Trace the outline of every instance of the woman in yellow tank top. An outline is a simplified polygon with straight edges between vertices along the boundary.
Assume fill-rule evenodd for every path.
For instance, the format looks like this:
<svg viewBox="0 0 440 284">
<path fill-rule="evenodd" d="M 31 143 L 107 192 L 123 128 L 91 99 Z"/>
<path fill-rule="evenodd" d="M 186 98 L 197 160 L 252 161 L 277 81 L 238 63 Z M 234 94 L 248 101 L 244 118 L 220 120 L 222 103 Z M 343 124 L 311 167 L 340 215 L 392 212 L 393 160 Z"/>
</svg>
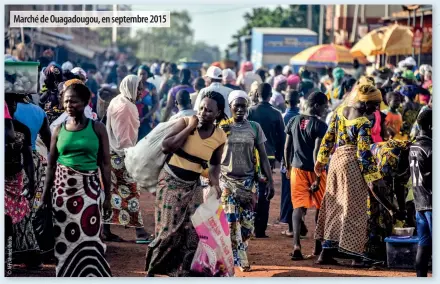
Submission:
<svg viewBox="0 0 440 284">
<path fill-rule="evenodd" d="M 219 197 L 221 193 L 219 185 L 220 167 L 221 159 L 226 138 L 224 131 L 216 127 L 215 122 L 219 123 L 223 119 L 227 118 L 224 113 L 225 101 L 222 95 L 216 92 L 207 92 L 202 99 L 197 115 L 189 118 L 182 118 L 173 126 L 174 130 L 162 141 L 163 152 L 169 154 L 168 158 L 159 176 L 158 188 L 156 192 L 155 211 L 155 219 L 156 223 L 155 238 L 149 246 L 146 257 L 146 269 L 148 276 L 160 275 L 177 276 L 194 276 L 190 271 L 191 263 L 198 245 L 199 239 L 190 219 L 196 209 L 203 201 L 203 193 L 202 188 L 198 186 L 199 177 L 203 170 L 209 166 L 209 175 L 210 185 L 216 189 Z"/>
</svg>

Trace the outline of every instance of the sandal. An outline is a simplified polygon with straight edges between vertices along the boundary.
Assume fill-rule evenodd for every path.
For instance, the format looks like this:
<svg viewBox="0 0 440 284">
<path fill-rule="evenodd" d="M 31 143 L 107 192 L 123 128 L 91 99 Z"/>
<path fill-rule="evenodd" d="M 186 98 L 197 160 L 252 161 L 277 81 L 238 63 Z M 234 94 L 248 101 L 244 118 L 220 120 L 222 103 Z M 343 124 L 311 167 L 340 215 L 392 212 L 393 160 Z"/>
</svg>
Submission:
<svg viewBox="0 0 440 284">
<path fill-rule="evenodd" d="M 327 260 L 323 261 L 325 260 L 319 260 L 319 259 L 314 263 L 317 265 L 340 265 L 338 261 L 335 259 L 332 258 Z"/>
<path fill-rule="evenodd" d="M 243 272 L 250 272 L 251 271 L 251 267 L 249 266 L 247 267 L 240 267 L 240 271 Z"/>
<path fill-rule="evenodd" d="M 289 232 L 288 230 L 284 230 L 286 231 L 282 231 L 281 234 L 286 236 L 289 237 L 293 237 L 293 232 Z"/>
<path fill-rule="evenodd" d="M 294 252 L 290 254 L 291 258 L 291 260 L 297 261 L 300 260 L 304 260 L 304 256 L 302 254 L 300 250 L 294 250 Z"/>
<path fill-rule="evenodd" d="M 351 264 L 351 267 L 354 268 L 369 268 L 372 266 L 368 264 L 363 261 L 359 262 L 356 262 L 354 259 Z"/>
</svg>

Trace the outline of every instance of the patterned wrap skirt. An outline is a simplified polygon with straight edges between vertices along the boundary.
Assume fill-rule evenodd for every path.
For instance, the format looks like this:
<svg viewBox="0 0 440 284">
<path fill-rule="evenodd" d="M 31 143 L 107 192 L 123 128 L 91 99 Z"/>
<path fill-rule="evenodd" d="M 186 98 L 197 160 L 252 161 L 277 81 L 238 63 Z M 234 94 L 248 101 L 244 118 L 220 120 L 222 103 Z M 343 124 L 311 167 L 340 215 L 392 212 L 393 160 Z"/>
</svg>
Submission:
<svg viewBox="0 0 440 284">
<path fill-rule="evenodd" d="M 184 181 L 175 176 L 166 164 L 160 174 L 156 193 L 155 210 L 155 239 L 149 244 L 146 256 L 146 265 L 145 269 L 149 275 L 163 275 L 185 277 L 193 275 L 190 270 L 192 261 L 198 245 L 199 239 L 195 229 L 190 219 L 196 210 L 203 202 L 203 192 L 202 188 L 197 186 L 197 181 Z"/>
<path fill-rule="evenodd" d="M 16 224 L 23 220 L 30 212 L 29 202 L 25 197 L 21 195 L 23 191 L 24 169 L 18 173 L 14 175 L 10 176 L 5 176 L 5 215 L 9 216 L 12 220 L 12 224 Z"/>
<path fill-rule="evenodd" d="M 55 250 L 56 272 L 56 277 L 110 277 L 111 273 L 109 265 L 105 258 L 106 246 L 101 239 L 101 234 L 103 226 L 102 217 L 102 192 L 100 187 L 100 183 L 97 171 L 79 172 L 63 165 L 59 164 L 57 166 L 55 184 L 52 195 L 53 217 L 55 240 Z"/>
<path fill-rule="evenodd" d="M 140 192 L 137 188 L 136 182 L 131 177 L 127 171 L 124 162 L 124 158 L 112 152 L 111 159 L 111 163 L 112 167 L 111 172 L 111 196 L 112 212 L 108 219 L 103 220 L 107 224 L 111 224 L 127 226 L 128 227 L 143 228 L 143 221 L 140 208 Z"/>
<path fill-rule="evenodd" d="M 241 204 L 237 197 L 237 193 L 245 191 L 256 196 L 256 192 L 252 192 L 254 188 L 254 177 L 241 181 L 228 178 L 222 175 L 220 185 L 222 189 L 222 193 L 221 200 L 229 226 L 235 266 L 243 268 L 249 268 L 250 266 L 247 255 L 248 242 L 254 232 L 254 225 L 255 213 L 253 209 L 253 204 Z M 237 189 L 241 189 L 242 190 L 237 192 Z"/>
<path fill-rule="evenodd" d="M 15 257 L 18 254 L 24 258 L 29 257 L 26 253 L 40 253 L 40 246 L 37 241 L 32 223 L 32 222 L 35 217 L 36 212 L 42 204 L 41 195 L 43 191 L 45 180 L 47 166 L 47 162 L 46 158 L 36 151 L 33 151 L 33 158 L 35 173 L 34 171 L 35 191 L 35 195 L 29 202 L 29 213 L 19 222 L 13 225 L 13 252 Z M 23 190 L 27 190 L 29 179 L 25 173 L 23 176 Z M 41 251 L 44 253 L 48 251 Z"/>
<path fill-rule="evenodd" d="M 356 156 L 356 146 L 342 146 L 337 148 L 330 161 L 325 194 L 322 203 L 318 219 L 315 238 L 325 240 L 323 248 L 337 247 L 344 252 L 355 255 L 362 256 L 368 239 L 367 234 L 368 215 L 367 212 L 368 186 L 363 177 Z"/>
</svg>

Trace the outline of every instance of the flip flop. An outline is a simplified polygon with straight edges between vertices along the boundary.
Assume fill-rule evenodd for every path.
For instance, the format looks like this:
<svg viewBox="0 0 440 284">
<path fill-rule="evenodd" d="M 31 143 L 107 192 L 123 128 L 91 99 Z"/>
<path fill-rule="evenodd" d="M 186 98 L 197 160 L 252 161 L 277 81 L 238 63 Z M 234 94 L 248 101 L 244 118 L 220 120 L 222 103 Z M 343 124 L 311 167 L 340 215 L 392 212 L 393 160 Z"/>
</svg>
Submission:
<svg viewBox="0 0 440 284">
<path fill-rule="evenodd" d="M 138 238 L 140 239 L 136 239 L 136 244 L 148 244 L 152 242 L 152 240 L 147 238 Z"/>
</svg>

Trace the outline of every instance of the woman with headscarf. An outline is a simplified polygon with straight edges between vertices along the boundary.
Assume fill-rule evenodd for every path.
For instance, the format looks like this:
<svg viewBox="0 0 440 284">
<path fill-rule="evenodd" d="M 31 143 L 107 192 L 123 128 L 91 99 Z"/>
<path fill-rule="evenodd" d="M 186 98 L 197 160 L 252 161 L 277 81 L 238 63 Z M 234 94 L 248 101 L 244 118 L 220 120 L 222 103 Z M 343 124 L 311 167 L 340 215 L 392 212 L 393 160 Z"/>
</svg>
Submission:
<svg viewBox="0 0 440 284">
<path fill-rule="evenodd" d="M 169 156 L 160 174 L 156 193 L 155 210 L 156 225 L 155 230 L 155 238 L 148 247 L 146 258 L 146 270 L 148 276 L 160 275 L 177 276 L 192 276 L 190 269 L 198 244 L 199 238 L 190 219 L 196 209 L 203 201 L 203 193 L 202 188 L 198 186 L 201 173 L 209 166 L 209 179 L 211 187 L 215 189 L 219 198 L 221 193 L 219 183 L 220 167 L 224 145 L 226 141 L 226 135 L 222 129 L 216 127 L 215 123 L 227 118 L 224 112 L 225 102 L 223 95 L 217 92 L 211 91 L 205 93 L 200 105 L 198 116 L 186 117 L 178 119 L 171 132 L 162 143 L 162 150 Z"/>
<path fill-rule="evenodd" d="M 287 77 L 287 88 L 286 92 L 293 91 L 297 91 L 298 89 L 299 83 L 301 82 L 301 78 L 297 75 L 292 74 Z"/>
<path fill-rule="evenodd" d="M 29 201 L 33 199 L 35 192 L 35 169 L 32 156 L 32 144 L 31 132 L 27 126 L 15 119 L 12 119 L 13 136 L 9 135 L 5 148 L 5 163 L 4 167 L 5 173 L 5 180 L 4 184 L 5 192 L 4 196 L 5 224 L 6 240 L 11 241 L 13 260 L 19 263 L 25 263 L 28 268 L 41 268 L 41 260 L 38 255 L 33 254 L 39 252 L 39 248 L 33 232 L 32 225 L 27 221 L 30 217 L 33 204 Z M 10 113 L 10 117 L 14 117 L 17 106 L 17 94 L 5 93 L 5 99 Z M 25 176 L 29 177 L 26 188 L 24 182 Z"/>
<path fill-rule="evenodd" d="M 44 70 L 44 84 L 40 92 L 40 106 L 46 111 L 53 109 L 55 107 L 59 106 L 60 102 L 58 87 L 58 84 L 63 81 L 63 76 L 62 72 L 61 67 L 54 63 L 50 63 Z"/>
<path fill-rule="evenodd" d="M 263 82 L 260 76 L 254 73 L 253 72 L 253 67 L 254 69 L 252 62 L 248 61 L 242 64 L 239 75 L 236 82 L 239 87 L 247 93 L 249 93 L 251 84 L 256 81 L 259 83 Z"/>
<path fill-rule="evenodd" d="M 327 94 L 327 96 L 329 100 L 331 105 L 340 103 L 341 99 L 339 90 L 341 86 L 345 73 L 343 69 L 338 67 L 334 69 L 332 73 L 333 77 L 333 85 L 331 89 Z"/>
<path fill-rule="evenodd" d="M 264 145 L 266 138 L 261 127 L 257 122 L 249 121 L 246 118 L 248 112 L 249 102 L 248 95 L 243 91 L 238 90 L 230 93 L 228 99 L 232 114 L 232 118 L 221 122 L 220 126 L 226 133 L 228 137 L 222 158 L 220 184 L 222 191 L 222 195 L 221 199 L 230 230 L 234 260 L 234 264 L 239 267 L 241 271 L 249 272 L 251 268 L 247 255 L 248 241 L 253 233 L 254 229 L 255 209 L 257 199 L 256 182 L 257 184 L 256 176 L 255 149 L 258 150 L 263 172 L 269 179 L 268 198 L 273 194 L 273 184 L 271 170 Z"/>
<path fill-rule="evenodd" d="M 42 197 L 43 202 L 53 210 L 53 226 L 55 241 L 56 277 L 77 277 L 94 276 L 103 277 L 112 276 L 109 265 L 105 258 L 106 246 L 101 239 L 103 210 L 107 212 L 111 209 L 111 197 L 110 193 L 111 179 L 109 140 L 105 127 L 102 123 L 91 120 L 85 116 L 84 110 L 90 100 L 91 94 L 88 88 L 82 84 L 71 84 L 65 91 L 63 97 L 64 106 L 69 116 L 68 120 L 56 128 L 52 136 L 45 187 Z M 100 185 L 99 171 L 102 178 L 103 189 Z"/>
<path fill-rule="evenodd" d="M 111 181 L 112 185 L 111 190 L 111 196 L 112 212 L 110 216 L 104 220 L 105 224 L 103 234 L 106 241 L 122 241 L 122 239 L 110 231 L 110 224 L 119 225 L 136 228 L 136 243 L 148 243 L 148 237 L 146 231 L 145 233 L 140 207 L 140 192 L 135 182 L 130 176 L 125 167 L 124 160 L 125 155 L 124 149 L 135 146 L 138 140 L 139 122 L 139 114 L 135 104 L 143 92 L 143 82 L 142 77 L 131 75 L 127 75 L 122 81 L 120 85 L 120 94 L 111 101 L 107 111 L 107 120 L 106 127 L 109 138 L 111 162 Z"/>
<path fill-rule="evenodd" d="M 63 63 L 61 67 L 61 68 L 63 72 L 66 71 L 72 71 L 70 70 L 74 69 L 73 64 L 69 61 L 67 61 Z"/>
<path fill-rule="evenodd" d="M 325 167 L 329 164 L 325 194 L 322 203 L 317 225 L 315 238 L 323 241 L 323 249 L 317 262 L 319 264 L 327 264 L 337 262 L 333 258 L 333 252 L 338 249 L 356 257 L 352 265 L 359 265 L 359 261 L 363 260 L 365 245 L 368 239 L 367 232 L 368 217 L 367 212 L 367 200 L 369 189 L 369 184 L 376 182 L 382 178 L 370 149 L 372 143 L 371 132 L 371 123 L 367 117 L 377 110 L 382 100 L 381 92 L 372 85 L 366 84 L 357 87 L 353 105 L 347 106 L 343 105 L 337 109 L 331 120 L 328 130 L 322 141 L 315 166 L 315 174 L 320 177 Z"/>
<path fill-rule="evenodd" d="M 148 79 L 155 76 L 150 72 L 150 68 L 145 65 L 141 65 L 138 69 L 137 73 L 139 77 L 141 77 L 143 88 L 142 93 L 136 103 L 138 110 L 139 114 L 140 126 L 138 136 L 138 141 L 145 137 L 152 129 L 158 122 L 158 119 L 154 116 L 159 107 L 159 100 L 156 87 L 153 83 L 148 82 Z"/>
</svg>

